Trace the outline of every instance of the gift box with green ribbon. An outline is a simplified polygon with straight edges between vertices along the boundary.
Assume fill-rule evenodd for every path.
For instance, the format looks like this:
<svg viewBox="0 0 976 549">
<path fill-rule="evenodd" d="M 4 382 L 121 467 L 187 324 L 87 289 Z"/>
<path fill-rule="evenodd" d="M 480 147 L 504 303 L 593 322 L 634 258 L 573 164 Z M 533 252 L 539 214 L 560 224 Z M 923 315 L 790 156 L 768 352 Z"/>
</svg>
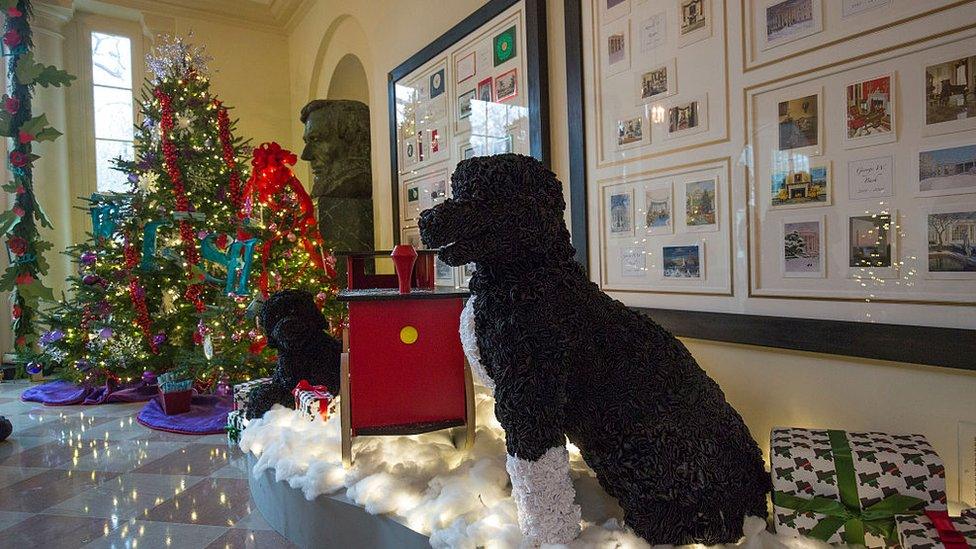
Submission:
<svg viewBox="0 0 976 549">
<path fill-rule="evenodd" d="M 915 515 L 927 510 L 946 510 L 944 464 L 924 436 L 791 428 L 776 428 L 771 433 L 771 456 L 776 533 L 799 536 L 806 536 L 830 543 L 860 544 L 876 548 L 898 546 L 895 523 L 895 515 Z"/>
<path fill-rule="evenodd" d="M 930 548 L 965 549 L 976 547 L 976 509 L 970 509 L 962 512 L 962 517 L 949 517 L 945 511 L 929 511 L 920 515 L 906 515 L 897 517 L 897 531 L 901 545 L 905 548 Z"/>
</svg>

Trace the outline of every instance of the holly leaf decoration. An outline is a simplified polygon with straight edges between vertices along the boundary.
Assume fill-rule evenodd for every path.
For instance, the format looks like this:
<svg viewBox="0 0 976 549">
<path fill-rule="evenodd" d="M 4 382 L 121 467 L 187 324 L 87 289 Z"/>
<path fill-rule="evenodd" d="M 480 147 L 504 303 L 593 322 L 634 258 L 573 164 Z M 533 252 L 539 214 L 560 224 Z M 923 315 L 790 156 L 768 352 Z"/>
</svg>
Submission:
<svg viewBox="0 0 976 549">
<path fill-rule="evenodd" d="M 16 8 L 18 0 L 0 0 L 0 10 L 6 11 L 12 8 Z"/>
<path fill-rule="evenodd" d="M 48 121 L 44 113 L 23 123 L 20 128 L 19 137 L 20 142 L 24 143 L 30 141 L 52 141 L 63 134 L 55 128 L 48 126 Z"/>
<path fill-rule="evenodd" d="M 36 301 L 40 299 L 53 300 L 54 298 L 53 289 L 46 286 L 39 280 L 35 278 L 30 283 L 18 285 L 18 293 L 26 300 Z"/>
<path fill-rule="evenodd" d="M 10 291 L 14 289 L 17 275 L 17 270 L 15 266 L 9 266 L 0 277 L 0 291 Z"/>
<path fill-rule="evenodd" d="M 0 214 L 0 234 L 6 234 L 20 219 L 11 209 Z"/>
<path fill-rule="evenodd" d="M 39 203 L 35 202 L 34 205 L 34 211 L 36 216 L 42 227 L 51 229 L 53 227 L 49 220 L 49 219 Z"/>
<path fill-rule="evenodd" d="M 11 132 L 10 128 L 12 116 L 9 112 L 5 111 L 0 111 L 0 135 L 9 136 Z"/>
<path fill-rule="evenodd" d="M 34 60 L 34 51 L 30 51 L 23 54 L 18 58 L 15 73 L 18 83 L 23 85 L 38 84 L 44 87 L 52 86 L 57 87 L 67 86 L 77 77 L 52 65 L 45 65 Z"/>
<path fill-rule="evenodd" d="M 8 193 L 15 193 L 18 187 L 18 183 L 14 181 L 10 181 L 0 186 L 0 190 L 1 189 Z"/>
</svg>

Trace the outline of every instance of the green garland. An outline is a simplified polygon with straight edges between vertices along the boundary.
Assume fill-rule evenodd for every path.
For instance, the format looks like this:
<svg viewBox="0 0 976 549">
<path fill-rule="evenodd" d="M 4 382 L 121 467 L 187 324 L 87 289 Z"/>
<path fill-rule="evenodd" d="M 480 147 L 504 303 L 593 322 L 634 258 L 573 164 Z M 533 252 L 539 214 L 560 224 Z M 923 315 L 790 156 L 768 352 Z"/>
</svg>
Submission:
<svg viewBox="0 0 976 549">
<path fill-rule="evenodd" d="M 12 208 L 0 214 L 0 233 L 5 234 L 10 264 L 0 278 L 0 291 L 12 291 L 12 327 L 15 338 L 15 350 L 24 357 L 30 355 L 37 338 L 34 323 L 40 298 L 53 300 L 53 291 L 39 279 L 48 272 L 48 264 L 43 254 L 52 248 L 52 244 L 39 238 L 37 223 L 48 229 L 51 225 L 36 199 L 33 184 L 32 165 L 40 157 L 32 152 L 32 142 L 53 141 L 62 134 L 49 125 L 45 115 L 33 116 L 31 106 L 34 85 L 61 87 L 69 85 L 75 77 L 62 70 L 35 61 L 30 23 L 32 13 L 31 0 L 0 0 L 0 8 L 5 16 L 3 42 L 5 55 L 8 59 L 8 89 L 0 101 L 0 135 L 13 139 L 7 161 L 13 180 L 1 186 L 3 190 L 16 195 Z"/>
</svg>

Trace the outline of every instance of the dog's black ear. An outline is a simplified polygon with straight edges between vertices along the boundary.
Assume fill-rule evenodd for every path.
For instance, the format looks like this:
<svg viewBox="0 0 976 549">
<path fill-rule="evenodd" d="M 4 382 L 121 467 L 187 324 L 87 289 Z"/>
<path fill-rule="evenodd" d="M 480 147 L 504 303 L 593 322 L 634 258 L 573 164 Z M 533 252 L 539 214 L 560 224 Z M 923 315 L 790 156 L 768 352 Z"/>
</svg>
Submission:
<svg viewBox="0 0 976 549">
<path fill-rule="evenodd" d="M 314 333 L 321 328 L 317 326 L 311 325 L 306 320 L 296 316 L 287 316 L 279 319 L 272 331 L 268 335 L 268 344 L 274 348 L 285 350 L 296 350 L 305 347 Z"/>
</svg>

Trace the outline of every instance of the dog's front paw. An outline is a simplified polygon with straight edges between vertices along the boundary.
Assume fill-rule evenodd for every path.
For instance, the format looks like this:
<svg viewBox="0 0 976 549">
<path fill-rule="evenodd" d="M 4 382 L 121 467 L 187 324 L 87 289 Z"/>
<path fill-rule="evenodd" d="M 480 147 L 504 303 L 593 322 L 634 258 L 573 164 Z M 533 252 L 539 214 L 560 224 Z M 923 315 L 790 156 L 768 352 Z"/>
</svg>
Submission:
<svg viewBox="0 0 976 549">
<path fill-rule="evenodd" d="M 565 544 L 576 538 L 580 532 L 581 508 L 575 504 L 575 492 L 569 472 L 568 452 L 565 447 L 552 447 L 535 462 L 508 455 L 506 465 L 512 484 L 512 493 L 516 503 L 520 528 L 529 541 L 537 545 L 542 543 Z"/>
</svg>

